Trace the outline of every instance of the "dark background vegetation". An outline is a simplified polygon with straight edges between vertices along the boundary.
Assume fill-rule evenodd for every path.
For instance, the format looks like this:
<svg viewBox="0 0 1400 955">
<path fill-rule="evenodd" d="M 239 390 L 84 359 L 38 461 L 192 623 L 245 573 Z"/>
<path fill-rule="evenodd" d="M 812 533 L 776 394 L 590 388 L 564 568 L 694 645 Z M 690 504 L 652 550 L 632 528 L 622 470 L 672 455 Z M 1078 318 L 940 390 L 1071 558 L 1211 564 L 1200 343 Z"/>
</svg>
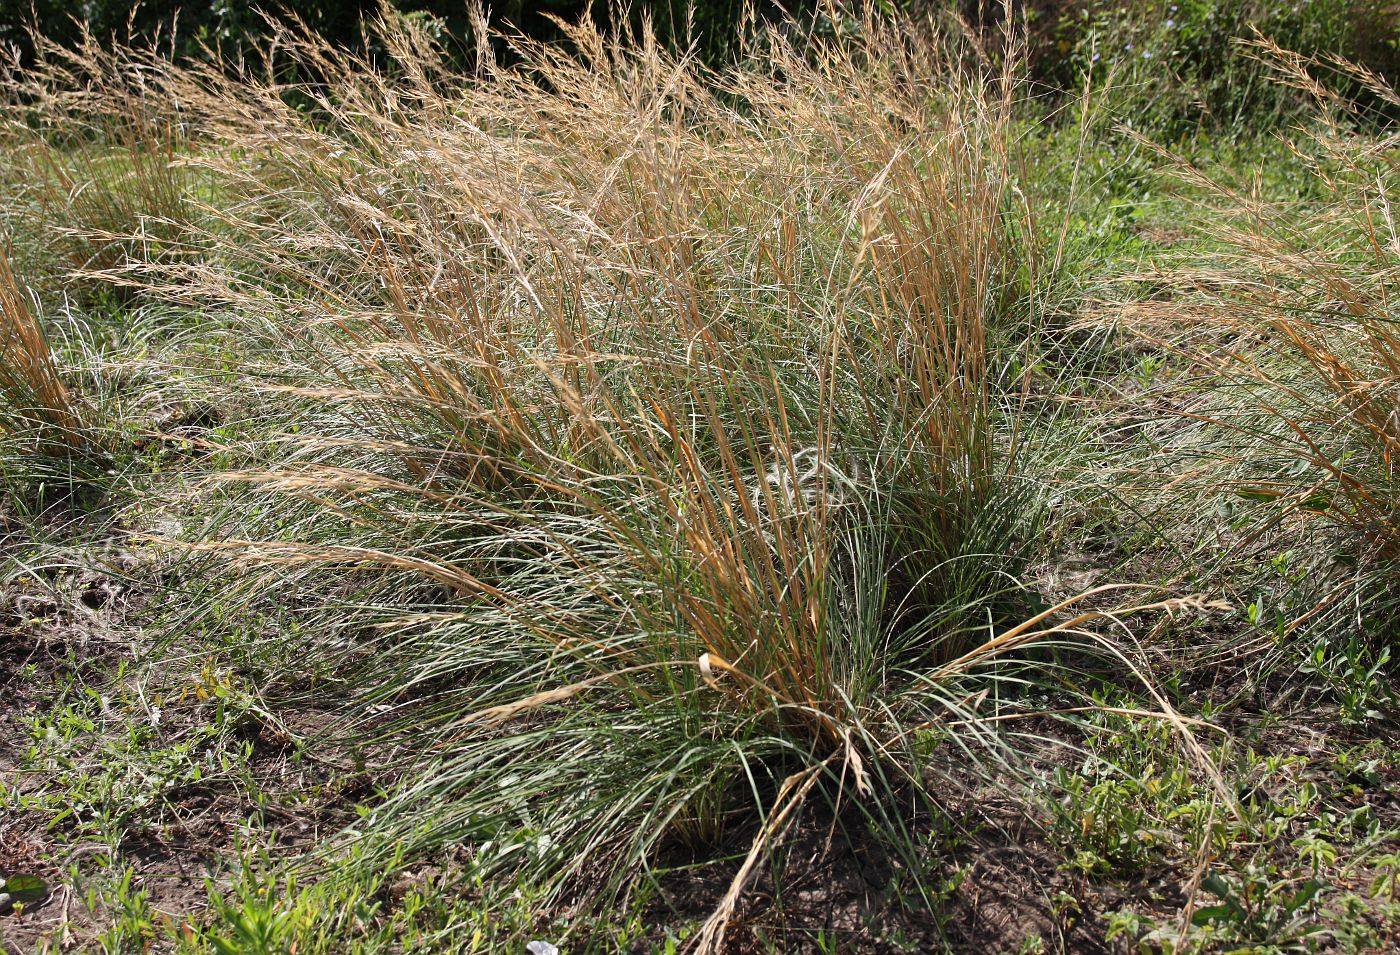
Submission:
<svg viewBox="0 0 1400 955">
<path fill-rule="evenodd" d="M 97 36 L 169 36 L 172 22 L 178 23 L 177 46 L 184 53 L 197 54 L 201 44 L 232 50 L 251 45 L 268 31 L 263 13 L 282 20 L 293 14 L 323 36 L 352 46 L 359 43 L 361 18 L 378 13 L 380 0 L 150 0 L 135 9 L 127 0 L 34 0 L 31 14 L 30 0 L 3 0 L 0 4 L 0 37 L 28 52 L 26 24 L 36 19 L 45 34 L 59 40 L 75 38 L 79 21 L 86 22 Z M 700 0 L 690 8 L 684 0 L 644 0 L 631 6 L 634 18 L 648 17 L 667 40 L 684 43 L 692 28 L 695 41 L 709 57 L 723 57 L 744 8 L 744 0 Z M 613 17 L 608 2 L 590 4 L 585 0 L 496 0 L 486 5 L 494 24 L 513 27 L 530 36 L 553 39 L 557 34 L 555 19 L 576 20 L 590 9 L 597 22 L 611 25 Z M 467 36 L 470 25 L 468 0 L 401 0 L 393 5 L 404 13 L 432 18 L 446 35 Z M 794 14 L 816 5 L 809 0 L 799 0 L 785 5 Z M 763 0 L 755 6 L 767 14 L 777 13 L 777 4 Z"/>
<path fill-rule="evenodd" d="M 1043 91 L 1076 90 L 1087 76 L 1109 77 L 1140 94 L 1134 121 L 1174 137 L 1206 124 L 1224 128 L 1248 113 L 1257 125 L 1262 115 L 1285 113 L 1277 86 L 1239 66 L 1231 48 L 1235 39 L 1256 28 L 1285 48 L 1317 56 L 1340 54 L 1391 80 L 1400 75 L 1400 4 L 1392 0 L 1312 0 L 1289 3 L 1235 0 L 1011 0 L 1010 14 L 1029 23 L 1035 78 Z M 28 27 L 34 23 L 52 40 L 72 42 L 84 23 L 98 38 L 159 39 L 184 56 L 201 56 L 206 46 L 234 53 L 254 47 L 268 32 L 267 19 L 294 16 L 328 39 L 353 47 L 362 44 L 361 20 L 379 11 L 379 0 L 150 0 L 135 7 L 126 0 L 0 0 L 0 44 L 18 52 L 22 61 L 32 56 Z M 733 56 L 747 0 L 639 0 L 623 5 L 583 0 L 497 0 L 487 5 L 493 23 L 542 39 L 558 39 L 557 20 L 572 21 L 588 13 L 606 29 L 617 29 L 624 13 L 634 26 L 648 20 L 667 43 L 692 47 L 710 63 L 721 63 Z M 433 24 L 451 49 L 470 33 L 468 0 L 395 0 L 397 10 Z M 957 15 L 991 33 L 1008 12 L 1000 0 L 873 0 L 876 6 Z M 822 0 L 753 0 L 758 16 L 776 18 L 785 13 L 818 30 L 832 27 Z"/>
</svg>

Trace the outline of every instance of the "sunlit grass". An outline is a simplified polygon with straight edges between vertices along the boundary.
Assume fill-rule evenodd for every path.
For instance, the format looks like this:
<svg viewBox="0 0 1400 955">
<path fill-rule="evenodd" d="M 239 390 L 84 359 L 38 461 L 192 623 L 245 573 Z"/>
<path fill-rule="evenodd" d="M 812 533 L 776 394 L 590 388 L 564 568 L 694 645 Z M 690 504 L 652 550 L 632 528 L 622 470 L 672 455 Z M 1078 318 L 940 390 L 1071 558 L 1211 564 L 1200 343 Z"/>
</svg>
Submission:
<svg viewBox="0 0 1400 955">
<path fill-rule="evenodd" d="M 253 920 L 324 947 L 361 917 L 342 900 L 402 869 L 447 856 L 478 921 L 553 925 L 583 945 L 598 921 L 640 919 L 675 868 L 711 867 L 712 908 L 691 942 L 718 951 L 747 894 L 806 815 L 891 859 L 915 907 L 943 904 L 945 811 L 981 787 L 1019 788 L 1071 742 L 1045 728 L 1059 718 L 1154 726 L 1140 746 L 1172 747 L 1172 791 L 1191 796 L 1190 850 L 1209 862 L 1216 817 L 1244 829 L 1240 797 L 1195 733 L 1218 734 L 1212 709 L 1179 716 L 1180 674 L 1136 645 L 1136 617 L 1149 635 L 1229 632 L 1211 652 L 1245 655 L 1232 635 L 1259 624 L 1223 600 L 1256 578 L 1225 568 L 1240 501 L 1275 504 L 1266 525 L 1300 549 L 1340 545 L 1364 571 L 1391 566 L 1395 545 L 1392 142 L 1362 136 L 1279 50 L 1260 48 L 1325 107 L 1316 135 L 1299 139 L 1318 180 L 1266 203 L 1184 166 L 1210 234 L 1153 239 L 1118 199 L 1156 182 L 1163 151 L 1115 132 L 1091 94 L 1049 118 L 1026 98 L 1024 51 L 1014 33 L 992 52 L 960 26 L 873 16 L 810 35 L 789 24 L 747 37 L 743 65 L 715 72 L 651 40 L 571 26 L 568 46 L 480 32 L 471 70 L 454 64 L 420 22 L 386 15 L 362 57 L 291 29 L 275 33 L 276 65 L 168 63 L 150 50 L 56 47 L 10 88 L 6 186 L 26 234 L 15 260 L 38 263 L 33 295 L 0 263 L 0 315 L 8 332 L 0 428 L 30 428 L 54 454 L 87 437 L 84 398 L 47 344 L 40 303 L 118 303 L 133 334 L 120 361 L 80 356 L 91 379 L 133 411 L 124 466 L 165 495 L 121 516 L 165 574 L 145 626 L 160 636 L 159 662 L 248 670 L 280 704 L 330 713 L 312 746 L 364 792 L 296 865 L 287 901 L 272 899 L 252 875 L 186 941 L 234 938 Z M 1135 818 L 1173 825 L 1171 796 L 1096 764 L 1088 790 L 1065 783 L 1063 827 L 1135 861 L 1168 857 L 1136 844 Z M 222 412 L 179 417 L 175 375 Z M 1173 268 L 1136 268 L 1135 255 L 1181 243 Z M 1126 344 L 1102 326 L 1103 301 L 1113 314 L 1141 335 Z M 1143 803 L 1109 819 L 1099 806 L 1124 791 Z M 291 739 L 260 700 L 246 710 Z"/>
<path fill-rule="evenodd" d="M 352 834 L 374 850 L 419 857 L 466 845 L 490 906 L 523 880 L 582 913 L 626 897 L 667 845 L 706 851 L 739 834 L 749 853 L 704 934 L 716 947 L 745 884 L 810 798 L 852 805 L 881 842 L 919 871 L 912 819 L 938 809 L 928 756 L 933 733 L 957 740 L 970 778 L 1015 765 L 1016 749 L 983 709 L 1004 718 L 1038 704 L 1024 688 L 1073 678 L 1049 653 L 1027 660 L 1028 644 L 1074 642 L 1120 653 L 1085 627 L 1107 618 L 1070 600 L 1048 610 L 1025 576 L 1042 551 L 1047 482 L 1021 463 L 1057 461 L 1056 409 L 1028 411 L 1044 299 L 1054 274 L 1014 157 L 1019 54 L 991 65 L 959 33 L 874 18 L 833 39 L 755 36 L 756 64 L 715 75 L 646 41 L 609 40 L 585 26 L 570 33 L 578 53 L 520 40 L 510 67 L 483 58 L 471 76 L 452 71 L 427 35 L 395 21 L 377 27 L 388 65 L 357 59 L 290 32 L 278 42 L 312 80 L 290 87 L 202 66 L 170 71 L 145 87 L 141 115 L 187 115 L 194 147 L 182 159 L 220 182 L 219 207 L 180 228 L 195 257 L 154 256 L 97 274 L 226 317 L 249 342 L 240 382 L 299 410 L 273 467 L 219 475 L 246 486 L 215 537 L 195 544 L 288 599 L 316 576 L 354 580 L 359 599 L 318 602 L 313 629 L 340 633 L 351 619 L 375 626 L 318 651 L 340 660 L 356 710 L 340 744 L 375 749 L 401 782 Z M 119 71 L 102 68 L 90 96 L 125 96 Z M 1148 598 L 1119 607 L 1123 614 L 1203 606 Z M 126 53 L 142 76 L 155 76 L 143 54 Z"/>
</svg>

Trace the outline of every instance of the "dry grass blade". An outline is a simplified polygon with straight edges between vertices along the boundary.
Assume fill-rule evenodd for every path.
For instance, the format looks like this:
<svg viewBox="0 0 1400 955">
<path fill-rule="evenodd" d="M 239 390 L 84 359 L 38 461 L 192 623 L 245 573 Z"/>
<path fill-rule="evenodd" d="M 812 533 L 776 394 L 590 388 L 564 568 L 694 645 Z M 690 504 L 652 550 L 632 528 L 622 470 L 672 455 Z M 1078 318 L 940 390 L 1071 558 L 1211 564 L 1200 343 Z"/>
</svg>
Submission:
<svg viewBox="0 0 1400 955">
<path fill-rule="evenodd" d="M 13 432 L 35 434 L 40 447 L 52 453 L 81 448 L 86 442 L 72 397 L 60 376 L 45 332 L 27 293 L 19 284 L 4 249 L 0 246 L 0 397 L 5 403 L 0 409 L 0 428 Z"/>
<path fill-rule="evenodd" d="M 764 823 L 720 902 L 702 925 L 689 948 L 699 955 L 722 952 L 727 930 L 736 906 L 755 870 L 772 851 L 811 791 L 826 771 L 833 756 L 826 762 L 816 764 L 789 776 L 783 783 Z"/>
</svg>

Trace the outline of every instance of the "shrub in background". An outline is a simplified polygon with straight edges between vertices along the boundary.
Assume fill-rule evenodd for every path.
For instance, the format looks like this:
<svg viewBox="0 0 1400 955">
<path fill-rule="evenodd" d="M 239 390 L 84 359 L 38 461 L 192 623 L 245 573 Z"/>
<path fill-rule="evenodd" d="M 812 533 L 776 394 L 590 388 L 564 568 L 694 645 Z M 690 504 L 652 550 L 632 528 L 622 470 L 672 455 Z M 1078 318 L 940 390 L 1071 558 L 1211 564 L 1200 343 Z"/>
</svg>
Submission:
<svg viewBox="0 0 1400 955">
<path fill-rule="evenodd" d="M 35 23 L 48 41 L 75 45 L 86 31 L 106 42 L 113 39 L 139 46 L 156 40 L 174 56 L 203 58 L 205 47 L 216 48 L 229 57 L 263 48 L 274 23 L 300 23 L 333 45 L 383 53 L 362 30 L 362 21 L 388 11 L 416 16 L 444 36 L 465 37 L 470 33 L 473 5 L 465 0 L 171 0 L 149 0 L 136 6 L 126 0 L 88 0 L 77 6 L 64 0 L 20 0 L 0 7 L 0 48 L 13 47 L 27 63 L 35 52 L 29 30 Z M 482 5 L 496 27 L 534 39 L 564 43 L 567 33 L 559 24 L 575 21 L 587 12 L 605 32 L 648 24 L 660 40 L 677 48 L 692 45 L 705 60 L 718 64 L 733 56 L 748 12 L 775 21 L 787 15 L 798 18 L 819 8 L 821 0 L 804 0 L 783 4 L 737 0 L 637 0 L 631 4 L 590 3 L 585 0 L 502 0 Z M 450 43 L 444 51 L 456 57 L 466 52 L 462 46 Z M 502 36 L 496 46 L 499 53 L 509 52 Z"/>
<path fill-rule="evenodd" d="M 1303 56 L 1342 55 L 1383 76 L 1400 77 L 1400 12 L 1391 0 L 1314 0 L 1302 3 L 1270 3 L 1259 0 L 1155 0 L 1127 4 L 1113 0 L 1084 0 L 1037 11 L 1044 48 L 1039 71 L 1055 89 L 1078 89 L 1085 77 L 1114 88 L 1114 112 L 1136 129 L 1172 139 L 1202 127 L 1215 131 L 1262 128 L 1300 115 L 1298 99 L 1262 65 L 1245 54 L 1236 41 L 1254 36 L 1254 31 Z M 1354 83 L 1348 91 L 1375 110 L 1394 110 L 1363 83 Z"/>
</svg>

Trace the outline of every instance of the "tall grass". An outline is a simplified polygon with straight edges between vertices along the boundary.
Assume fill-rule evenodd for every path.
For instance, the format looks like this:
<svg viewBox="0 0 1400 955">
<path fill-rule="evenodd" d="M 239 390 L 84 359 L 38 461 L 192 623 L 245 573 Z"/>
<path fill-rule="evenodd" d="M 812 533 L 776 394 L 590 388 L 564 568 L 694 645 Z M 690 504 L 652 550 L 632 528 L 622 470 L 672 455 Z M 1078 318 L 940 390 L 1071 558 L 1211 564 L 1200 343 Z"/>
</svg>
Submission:
<svg viewBox="0 0 1400 955">
<path fill-rule="evenodd" d="M 17 253 L 31 253 L 30 271 L 50 289 L 62 288 L 70 299 L 87 294 L 129 294 L 132 285 L 111 281 L 123 267 L 192 252 L 185 246 L 195 194 L 209 195 L 210 184 L 191 175 L 191 168 L 182 162 L 194 131 L 177 102 L 154 94 L 152 73 L 163 70 L 159 56 L 123 57 L 87 33 L 77 47 L 69 50 L 35 36 L 37 63 L 1 65 L 5 95 L 0 101 L 0 149 L 6 160 L 0 179 L 12 205 L 7 213 L 25 227 Z"/>
<path fill-rule="evenodd" d="M 398 771 L 398 785 L 355 834 L 416 855 L 465 846 L 486 897 L 531 883 L 577 914 L 618 899 L 666 846 L 711 847 L 738 831 L 751 846 L 703 939 L 716 947 L 747 880 L 814 792 L 853 809 L 917 873 L 917 820 L 937 808 L 928 757 L 935 739 L 952 738 L 969 776 L 1012 753 L 982 714 L 1015 710 L 1021 689 L 1059 672 L 1050 657 L 1031 665 L 1017 652 L 1033 641 L 1082 638 L 1101 612 L 1037 605 L 1021 579 L 1040 546 L 1043 482 L 1023 470 L 1029 434 L 1042 434 L 1026 400 L 1042 286 L 1034 218 L 1016 181 L 1012 121 L 1020 86 L 1013 53 L 994 66 L 963 38 L 923 25 L 870 18 L 825 39 L 756 34 L 745 66 L 714 74 L 641 35 L 609 40 L 587 25 L 569 28 L 570 49 L 512 37 L 513 64 L 499 65 L 480 23 L 476 70 L 461 75 L 414 24 L 390 18 L 376 26 L 377 64 L 290 31 L 277 35 L 278 54 L 298 64 L 296 84 L 222 67 L 137 68 L 147 93 L 198 124 L 202 146 L 182 159 L 220 182 L 220 204 L 183 226 L 200 257 L 154 256 L 119 269 L 121 280 L 238 322 L 252 348 L 243 384 L 285 401 L 290 425 L 273 466 L 224 476 L 240 486 L 234 521 L 202 547 L 268 573 L 251 579 L 348 639 L 318 648 L 341 659 L 359 709 L 343 740 Z M 309 592 L 337 575 L 354 579 L 355 600 Z"/>
<path fill-rule="evenodd" d="M 1360 587 L 1380 586 L 1361 603 L 1368 627 L 1385 630 L 1383 607 L 1394 605 L 1393 569 L 1400 550 L 1400 345 L 1394 286 L 1400 267 L 1400 237 L 1393 212 L 1400 195 L 1394 135 L 1373 133 L 1371 108 L 1337 92 L 1320 77 L 1340 73 L 1369 91 L 1368 100 L 1400 106 L 1400 97 L 1381 77 L 1339 59 L 1318 63 L 1259 38 L 1250 44 L 1254 54 L 1284 83 L 1313 101 L 1312 119 L 1289 140 L 1309 175 L 1300 199 L 1272 203 L 1259 192 L 1215 179 L 1177 159 L 1178 173 L 1198 193 L 1213 224 L 1209 237 L 1216 254 L 1158 276 L 1174 294 L 1129 309 L 1135 320 L 1211 374 L 1217 387 L 1191 402 L 1216 465 L 1206 472 L 1235 507 L 1266 508 L 1246 539 L 1284 525 L 1303 535 L 1304 550 L 1328 582 L 1324 602 L 1355 601 Z M 1288 631 L 1319 616 L 1317 605 L 1284 624 Z"/>
</svg>

